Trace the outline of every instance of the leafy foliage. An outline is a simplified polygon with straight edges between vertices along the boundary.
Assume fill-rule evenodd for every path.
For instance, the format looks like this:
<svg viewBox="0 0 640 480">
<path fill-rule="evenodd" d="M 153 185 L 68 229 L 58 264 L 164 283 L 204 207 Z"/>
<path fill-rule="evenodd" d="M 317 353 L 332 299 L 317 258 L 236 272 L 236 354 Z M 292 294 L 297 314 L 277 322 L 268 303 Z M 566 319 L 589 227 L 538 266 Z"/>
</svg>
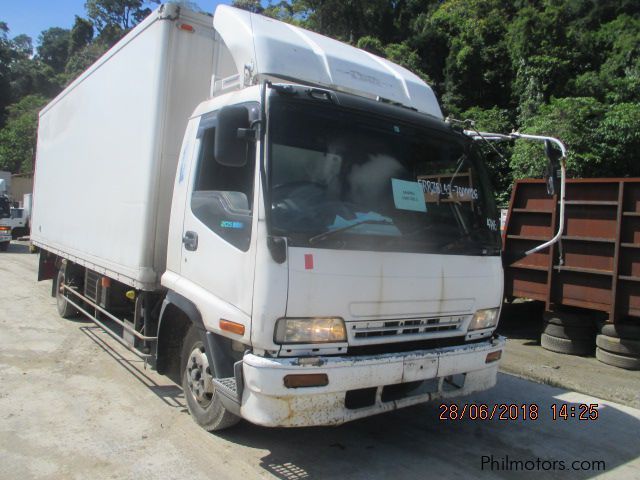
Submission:
<svg viewBox="0 0 640 480">
<path fill-rule="evenodd" d="M 68 58 L 70 47 L 70 31 L 62 28 L 54 27 L 42 32 L 39 38 L 38 57 L 41 61 L 51 67 L 55 73 L 59 73 L 63 72 Z"/>
<path fill-rule="evenodd" d="M 445 114 L 459 118 L 474 118 L 478 129 L 501 132 L 514 130 L 558 136 L 568 145 L 570 173 L 575 176 L 640 176 L 637 158 L 640 146 L 640 3 L 635 0 L 374 0 L 233 0 L 235 6 L 307 28 L 351 44 L 406 67 L 425 79 L 440 97 Z M 40 34 L 35 57 L 32 39 L 22 34 L 11 38 L 9 27 L 0 20 L 0 165 L 13 171 L 30 169 L 36 120 L 35 111 L 45 98 L 52 98 L 146 15 L 159 0 L 86 0 L 86 18 L 77 17 L 71 31 L 52 27 Z M 523 142 L 499 146 L 502 156 L 486 145 L 481 145 L 500 202 L 505 203 L 514 178 L 541 174 L 545 160 L 541 146 Z M 193 1 L 175 0 L 188 8 L 194 7 Z"/>
<path fill-rule="evenodd" d="M 88 17 L 96 28 L 100 34 L 110 29 L 118 30 L 122 32 L 125 32 L 137 24 L 151 12 L 150 8 L 146 7 L 147 4 L 152 3 L 158 4 L 158 1 L 149 2 L 145 0 L 87 0 L 85 6 Z"/>
<path fill-rule="evenodd" d="M 5 170 L 13 172 L 26 171 L 31 171 L 35 152 L 38 111 L 47 103 L 47 99 L 40 95 L 28 95 L 9 108 L 8 120 L 5 126 L 0 132 L 0 170 Z"/>
</svg>

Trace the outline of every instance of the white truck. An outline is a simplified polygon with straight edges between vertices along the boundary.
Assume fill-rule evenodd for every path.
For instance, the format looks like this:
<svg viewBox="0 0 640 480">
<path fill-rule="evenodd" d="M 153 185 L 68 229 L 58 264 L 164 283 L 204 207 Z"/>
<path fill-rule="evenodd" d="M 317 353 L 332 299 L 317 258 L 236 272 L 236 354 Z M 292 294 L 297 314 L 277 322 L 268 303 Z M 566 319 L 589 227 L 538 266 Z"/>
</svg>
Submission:
<svg viewBox="0 0 640 480">
<path fill-rule="evenodd" d="M 302 426 L 335 424 L 427 401 L 490 388 L 495 384 L 504 339 L 495 335 L 503 292 L 499 221 L 485 169 L 472 137 L 444 120 L 433 90 L 411 72 L 376 56 L 300 28 L 226 6 L 219 6 L 213 18 L 168 4 L 157 9 L 40 112 L 31 241 L 41 249 L 39 279 L 52 279 L 60 316 L 86 315 L 117 340 L 183 385 L 188 408 L 195 421 L 209 431 L 229 427 L 241 418 L 265 426 Z"/>
<path fill-rule="evenodd" d="M 11 212 L 11 203 L 7 195 L 0 194 L 0 251 L 7 251 L 8 248 L 12 239 L 12 226 L 13 222 Z"/>
<path fill-rule="evenodd" d="M 11 202 L 11 197 L 0 195 L 0 251 L 6 251 L 12 240 L 29 234 L 31 209 L 32 194 L 24 194 L 22 206 L 17 206 L 18 203 Z"/>
</svg>

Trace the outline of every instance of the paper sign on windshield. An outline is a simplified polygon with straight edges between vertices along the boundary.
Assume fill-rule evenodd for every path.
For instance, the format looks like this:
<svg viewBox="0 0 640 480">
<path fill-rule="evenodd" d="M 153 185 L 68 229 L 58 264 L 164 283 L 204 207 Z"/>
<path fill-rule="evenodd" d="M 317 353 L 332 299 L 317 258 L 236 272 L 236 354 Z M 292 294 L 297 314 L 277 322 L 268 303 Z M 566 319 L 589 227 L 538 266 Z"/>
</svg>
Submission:
<svg viewBox="0 0 640 480">
<path fill-rule="evenodd" d="M 396 179 L 392 178 L 392 187 L 395 206 L 398 209 L 408 210 L 422 212 L 426 212 L 427 210 L 425 199 L 422 187 L 418 182 L 414 182 Z"/>
</svg>

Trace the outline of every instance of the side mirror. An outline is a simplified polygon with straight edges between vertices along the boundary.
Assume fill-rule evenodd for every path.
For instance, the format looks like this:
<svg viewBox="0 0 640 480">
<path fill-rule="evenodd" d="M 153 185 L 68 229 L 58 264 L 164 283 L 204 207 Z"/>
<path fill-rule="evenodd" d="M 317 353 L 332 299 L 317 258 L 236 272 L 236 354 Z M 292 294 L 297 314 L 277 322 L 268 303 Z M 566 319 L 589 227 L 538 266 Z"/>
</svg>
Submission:
<svg viewBox="0 0 640 480">
<path fill-rule="evenodd" d="M 553 195 L 560 190 L 560 180 L 558 177 L 558 172 L 560 168 L 560 163 L 559 161 L 562 156 L 562 152 L 552 146 L 554 145 L 548 140 L 544 140 L 544 146 L 545 154 L 548 160 L 547 166 L 545 170 L 545 175 L 547 187 L 547 191 L 549 195 Z"/>
<path fill-rule="evenodd" d="M 247 161 L 247 139 L 239 137 L 239 130 L 249 128 L 250 124 L 248 109 L 244 106 L 228 106 L 222 108 L 217 116 L 217 125 L 215 133 L 214 150 L 214 158 L 221 165 L 229 167 L 242 167 L 246 165 Z"/>
</svg>

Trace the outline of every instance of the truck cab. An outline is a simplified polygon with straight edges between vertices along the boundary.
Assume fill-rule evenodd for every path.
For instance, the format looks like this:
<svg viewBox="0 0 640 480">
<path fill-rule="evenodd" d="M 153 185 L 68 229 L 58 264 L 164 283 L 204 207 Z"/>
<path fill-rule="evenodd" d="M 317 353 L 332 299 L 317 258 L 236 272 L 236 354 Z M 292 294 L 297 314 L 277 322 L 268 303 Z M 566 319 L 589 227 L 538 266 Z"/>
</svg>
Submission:
<svg viewBox="0 0 640 480">
<path fill-rule="evenodd" d="M 302 85 L 272 83 L 231 93 L 201 104 L 189 122 L 180 160 L 172 204 L 167 269 L 161 280 L 165 287 L 194 302 L 207 332 L 232 338 L 238 351 L 251 351 L 237 360 L 242 364 L 244 395 L 238 405 L 242 416 L 262 425 L 297 425 L 337 423 L 445 394 L 454 375 L 461 376 L 450 390 L 466 393 L 494 385 L 502 340 L 493 336 L 502 297 L 502 271 L 497 214 L 484 167 L 472 140 L 439 119 L 427 114 L 346 93 Z"/>
</svg>

